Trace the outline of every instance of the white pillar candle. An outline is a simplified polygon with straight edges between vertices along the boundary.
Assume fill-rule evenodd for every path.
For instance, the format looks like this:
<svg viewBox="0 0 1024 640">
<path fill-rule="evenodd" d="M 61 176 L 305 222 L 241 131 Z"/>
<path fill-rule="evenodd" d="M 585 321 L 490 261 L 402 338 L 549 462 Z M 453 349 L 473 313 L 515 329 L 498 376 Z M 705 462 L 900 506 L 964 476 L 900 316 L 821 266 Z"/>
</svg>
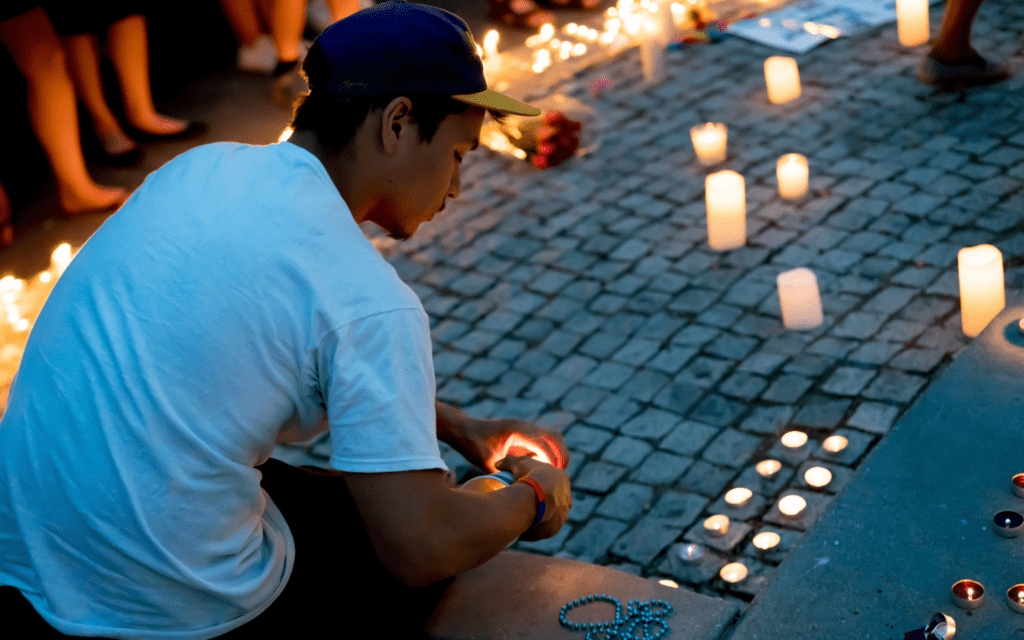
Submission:
<svg viewBox="0 0 1024 640">
<path fill-rule="evenodd" d="M 772 56 L 765 60 L 764 67 L 767 88 L 769 100 L 773 103 L 778 104 L 786 103 L 799 97 L 801 93 L 798 65 L 794 58 L 780 56 Z"/>
<path fill-rule="evenodd" d="M 708 123 L 692 127 L 690 131 L 692 143 L 698 158 L 703 165 L 710 166 L 717 164 L 725 160 L 727 143 L 727 127 L 724 123 Z"/>
<path fill-rule="evenodd" d="M 780 197 L 788 199 L 800 199 L 807 193 L 809 172 L 807 158 L 799 153 L 791 153 L 781 156 L 777 162 L 777 175 Z"/>
<path fill-rule="evenodd" d="M 661 31 L 656 23 L 649 21 L 644 24 L 640 42 L 640 49 L 641 65 L 645 83 L 649 85 L 657 85 L 665 81 L 667 77 L 667 61 L 666 44 Z"/>
<path fill-rule="evenodd" d="M 706 197 L 708 236 L 709 247 L 717 251 L 723 251 L 740 247 L 746 244 L 746 223 L 745 182 L 743 176 L 731 170 L 726 170 L 706 176 Z"/>
<path fill-rule="evenodd" d="M 908 47 L 916 46 L 928 42 L 929 36 L 929 21 L 928 10 L 929 0 L 896 0 L 898 36 L 901 45 Z"/>
<path fill-rule="evenodd" d="M 823 321 L 823 313 L 821 300 L 815 275 L 812 271 L 806 268 L 799 268 L 781 273 L 777 276 L 777 283 L 784 326 L 788 329 L 808 329 L 820 325 Z"/>
<path fill-rule="evenodd" d="M 963 248 L 958 253 L 958 264 L 962 323 L 963 333 L 969 337 L 976 337 L 1005 306 L 1005 294 L 1002 256 L 1000 251 L 992 245 L 984 244 L 973 247 Z"/>
</svg>

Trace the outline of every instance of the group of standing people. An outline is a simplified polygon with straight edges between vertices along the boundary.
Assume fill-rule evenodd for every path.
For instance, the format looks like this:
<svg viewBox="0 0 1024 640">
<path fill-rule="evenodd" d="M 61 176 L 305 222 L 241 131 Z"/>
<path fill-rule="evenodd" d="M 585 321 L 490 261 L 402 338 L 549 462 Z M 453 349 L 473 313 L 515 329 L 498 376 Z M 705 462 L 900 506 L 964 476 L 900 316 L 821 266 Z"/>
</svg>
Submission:
<svg viewBox="0 0 1024 640">
<path fill-rule="evenodd" d="M 83 103 L 100 148 L 89 159 L 110 166 L 124 167 L 136 164 L 141 157 L 140 143 L 195 138 L 205 133 L 204 125 L 163 115 L 154 106 L 150 82 L 148 32 L 143 3 L 128 0 L 91 3 L 8 0 L 0 4 L 0 40 L 25 80 L 30 124 L 54 174 L 61 208 L 66 215 L 113 210 L 129 196 L 124 188 L 96 183 L 87 169 L 77 102 Z M 272 74 L 276 78 L 274 90 L 290 103 L 298 86 L 302 36 L 306 23 L 306 0 L 221 0 L 222 9 L 239 42 L 238 64 L 241 69 Z M 0 248 L 12 244 L 14 237 L 11 200 L 0 183 Z M 101 63 L 104 52 L 115 70 L 123 106 L 112 107 L 104 90 Z M 320 18 L 320 28 L 357 10 L 359 0 L 330 0 L 328 13 Z"/>
</svg>

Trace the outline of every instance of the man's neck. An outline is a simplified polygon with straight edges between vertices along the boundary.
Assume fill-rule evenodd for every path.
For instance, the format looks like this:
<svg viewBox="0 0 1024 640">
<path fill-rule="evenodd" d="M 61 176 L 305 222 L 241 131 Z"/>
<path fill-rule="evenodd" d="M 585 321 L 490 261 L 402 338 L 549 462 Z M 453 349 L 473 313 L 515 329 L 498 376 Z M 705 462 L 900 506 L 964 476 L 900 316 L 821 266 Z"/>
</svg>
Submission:
<svg viewBox="0 0 1024 640">
<path fill-rule="evenodd" d="M 352 213 L 353 217 L 357 223 L 363 222 L 372 205 L 371 190 L 366 188 L 370 185 L 368 172 L 364 171 L 367 167 L 358 161 L 356 154 L 346 150 L 336 152 L 320 144 L 313 133 L 308 131 L 295 131 L 287 141 L 310 152 L 320 161 Z"/>
</svg>

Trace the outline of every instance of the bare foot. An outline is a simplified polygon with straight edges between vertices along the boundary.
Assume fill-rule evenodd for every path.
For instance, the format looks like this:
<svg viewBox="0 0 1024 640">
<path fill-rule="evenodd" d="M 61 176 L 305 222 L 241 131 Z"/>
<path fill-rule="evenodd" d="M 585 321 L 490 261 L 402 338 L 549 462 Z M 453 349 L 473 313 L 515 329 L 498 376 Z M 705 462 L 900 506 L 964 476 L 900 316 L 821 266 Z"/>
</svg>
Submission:
<svg viewBox="0 0 1024 640">
<path fill-rule="evenodd" d="M 132 126 L 141 131 L 154 135 L 162 136 L 180 133 L 186 129 L 189 125 L 189 121 L 163 116 L 155 113 L 143 121 L 132 123 Z"/>
<path fill-rule="evenodd" d="M 68 189 L 61 189 L 59 196 L 62 209 L 69 215 L 73 215 L 110 209 L 121 205 L 127 198 L 127 192 L 120 188 L 102 187 L 98 185 L 91 185 L 81 192 L 73 193 Z"/>
</svg>

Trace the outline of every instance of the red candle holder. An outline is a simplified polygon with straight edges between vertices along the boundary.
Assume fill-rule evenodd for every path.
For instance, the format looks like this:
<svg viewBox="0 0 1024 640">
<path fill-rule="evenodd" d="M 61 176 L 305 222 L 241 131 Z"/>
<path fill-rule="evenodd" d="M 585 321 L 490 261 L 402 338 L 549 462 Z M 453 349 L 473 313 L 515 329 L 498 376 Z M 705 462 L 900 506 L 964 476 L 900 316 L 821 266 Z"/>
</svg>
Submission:
<svg viewBox="0 0 1024 640">
<path fill-rule="evenodd" d="M 1024 473 L 1020 473 L 1013 476 L 1012 480 L 1013 488 L 1014 493 L 1019 497 L 1024 498 Z"/>
<path fill-rule="evenodd" d="M 993 517 L 993 529 L 996 534 L 1002 537 L 1010 538 L 1019 536 L 1024 530 L 1024 517 L 1019 513 L 1012 511 L 1002 511 L 997 513 Z"/>
<path fill-rule="evenodd" d="M 1007 603 L 1010 609 L 1018 613 L 1024 614 L 1024 584 L 1016 584 L 1007 591 Z"/>
<path fill-rule="evenodd" d="M 957 582 L 952 586 L 952 595 L 953 603 L 957 606 L 964 609 L 975 609 L 981 606 L 984 594 L 984 588 L 982 584 L 976 581 L 964 579 Z"/>
</svg>

